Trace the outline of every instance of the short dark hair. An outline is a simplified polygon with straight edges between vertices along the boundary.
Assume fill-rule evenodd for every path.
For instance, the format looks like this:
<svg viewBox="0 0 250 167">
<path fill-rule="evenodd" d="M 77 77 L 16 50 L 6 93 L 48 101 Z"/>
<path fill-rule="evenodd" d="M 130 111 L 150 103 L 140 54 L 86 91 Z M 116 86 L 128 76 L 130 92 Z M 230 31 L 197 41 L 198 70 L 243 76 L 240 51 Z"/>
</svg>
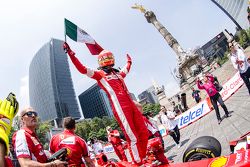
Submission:
<svg viewBox="0 0 250 167">
<path fill-rule="evenodd" d="M 70 130 L 75 128 L 75 120 L 71 117 L 65 117 L 63 121 L 64 128 L 69 129 L 70 129 Z"/>
</svg>

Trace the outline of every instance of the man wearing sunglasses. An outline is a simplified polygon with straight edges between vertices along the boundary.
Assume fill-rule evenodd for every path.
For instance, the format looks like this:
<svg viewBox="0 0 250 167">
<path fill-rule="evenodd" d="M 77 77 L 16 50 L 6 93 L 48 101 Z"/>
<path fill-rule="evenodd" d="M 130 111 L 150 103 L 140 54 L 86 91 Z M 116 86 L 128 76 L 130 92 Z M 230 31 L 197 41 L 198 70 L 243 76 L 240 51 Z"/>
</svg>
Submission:
<svg viewBox="0 0 250 167">
<path fill-rule="evenodd" d="M 64 167 L 64 165 L 68 163 L 58 160 L 52 162 L 46 163 L 47 161 L 47 157 L 44 151 L 42 144 L 40 143 L 35 131 L 38 125 L 38 115 L 33 108 L 29 107 L 20 112 L 21 120 L 21 122 L 22 128 L 16 132 L 14 134 L 12 140 L 15 152 L 21 167 L 23 166 L 28 167 Z"/>
<path fill-rule="evenodd" d="M 239 71 L 240 75 L 244 82 L 249 92 L 249 96 L 250 94 L 250 64 L 248 62 L 247 58 L 242 49 L 235 46 L 231 43 L 229 43 L 229 47 L 231 56 L 231 61 L 233 65 L 233 67 Z"/>
</svg>

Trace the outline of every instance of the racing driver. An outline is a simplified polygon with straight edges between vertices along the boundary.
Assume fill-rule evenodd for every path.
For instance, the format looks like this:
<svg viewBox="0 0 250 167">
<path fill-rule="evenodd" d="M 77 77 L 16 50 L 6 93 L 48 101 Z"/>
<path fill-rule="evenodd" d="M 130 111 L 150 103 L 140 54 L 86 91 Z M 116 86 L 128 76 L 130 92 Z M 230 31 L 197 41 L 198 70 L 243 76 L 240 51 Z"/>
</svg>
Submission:
<svg viewBox="0 0 250 167">
<path fill-rule="evenodd" d="M 118 123 L 122 130 L 129 145 L 129 149 L 133 162 L 138 165 L 142 165 L 142 161 L 146 155 L 147 144 L 148 138 L 148 132 L 143 119 L 141 112 L 137 108 L 134 103 L 129 94 L 129 92 L 125 84 L 124 79 L 129 71 L 132 63 L 131 57 L 127 54 L 127 64 L 122 70 L 118 70 L 114 68 L 115 60 L 113 55 L 110 51 L 104 50 L 99 53 L 98 58 L 99 70 L 93 70 L 82 65 L 79 60 L 75 57 L 75 53 L 70 49 L 69 45 L 65 41 L 64 45 L 64 49 L 68 54 L 71 60 L 80 73 L 84 74 L 91 78 L 96 80 L 98 84 L 107 94 L 112 107 L 113 113 Z"/>
</svg>

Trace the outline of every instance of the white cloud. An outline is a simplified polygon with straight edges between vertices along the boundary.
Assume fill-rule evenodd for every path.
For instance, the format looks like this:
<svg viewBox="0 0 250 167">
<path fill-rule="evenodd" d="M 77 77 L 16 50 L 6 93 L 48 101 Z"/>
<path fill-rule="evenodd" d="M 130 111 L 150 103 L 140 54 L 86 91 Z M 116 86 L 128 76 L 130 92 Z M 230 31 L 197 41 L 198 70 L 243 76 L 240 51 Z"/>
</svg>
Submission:
<svg viewBox="0 0 250 167">
<path fill-rule="evenodd" d="M 18 99 L 19 103 L 19 111 L 20 111 L 25 107 L 29 106 L 29 79 L 28 75 L 21 78 L 21 85 L 20 87 Z"/>
</svg>

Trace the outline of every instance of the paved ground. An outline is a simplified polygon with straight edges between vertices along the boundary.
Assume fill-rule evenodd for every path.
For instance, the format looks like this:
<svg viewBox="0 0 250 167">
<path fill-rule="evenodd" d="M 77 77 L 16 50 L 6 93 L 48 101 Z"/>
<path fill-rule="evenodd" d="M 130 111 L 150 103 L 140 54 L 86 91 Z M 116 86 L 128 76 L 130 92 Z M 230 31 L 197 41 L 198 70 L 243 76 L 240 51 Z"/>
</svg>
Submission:
<svg viewBox="0 0 250 167">
<path fill-rule="evenodd" d="M 175 163 L 182 162 L 183 153 L 192 141 L 197 138 L 201 136 L 213 136 L 219 140 L 222 146 L 222 155 L 226 155 L 230 153 L 229 144 L 228 146 L 229 141 L 233 140 L 238 138 L 250 130 L 250 97 L 248 94 L 247 89 L 244 84 L 235 94 L 228 99 L 225 103 L 232 115 L 230 118 L 224 118 L 221 124 L 218 125 L 214 110 L 207 115 L 185 128 L 180 131 L 181 135 L 181 139 L 182 145 L 180 149 L 176 147 L 173 140 L 170 136 L 164 137 L 165 149 L 165 154 L 169 159 L 174 160 Z M 108 155 L 109 158 L 115 158 L 117 159 L 116 155 L 113 153 Z M 225 115 L 224 114 L 223 109 L 220 107 L 221 116 Z M 129 157 L 128 151 L 126 154 Z"/>
<path fill-rule="evenodd" d="M 242 135 L 250 130 L 250 97 L 244 84 L 234 95 L 225 102 L 228 108 L 232 113 L 232 117 L 223 119 L 222 123 L 218 126 L 215 112 L 213 111 L 199 120 L 185 128 L 181 130 L 181 135 L 182 147 L 178 149 L 174 144 L 173 139 L 168 136 L 164 138 L 165 146 L 165 155 L 176 162 L 182 162 L 182 157 L 184 152 L 188 146 L 192 141 L 198 137 L 208 135 L 213 136 L 219 140 L 222 146 L 222 156 L 230 153 L 229 145 L 228 144 L 230 140 L 236 139 Z M 220 108 L 221 115 L 224 115 L 223 109 Z"/>
</svg>

